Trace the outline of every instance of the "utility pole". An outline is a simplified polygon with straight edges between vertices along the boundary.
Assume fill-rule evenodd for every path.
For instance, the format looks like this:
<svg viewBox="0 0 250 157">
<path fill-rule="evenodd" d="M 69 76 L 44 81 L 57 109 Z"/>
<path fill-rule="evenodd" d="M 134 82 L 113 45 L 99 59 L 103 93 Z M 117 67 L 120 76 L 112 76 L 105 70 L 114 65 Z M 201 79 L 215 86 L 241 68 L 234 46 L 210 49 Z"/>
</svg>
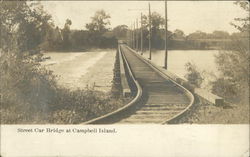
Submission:
<svg viewBox="0 0 250 157">
<path fill-rule="evenodd" d="M 126 42 L 129 47 L 130 45 L 130 30 L 128 29 L 126 33 L 127 42 Z"/>
<path fill-rule="evenodd" d="M 167 16 L 167 0 L 165 0 L 165 61 L 164 68 L 167 69 L 168 68 L 167 64 L 168 60 L 167 62 L 168 58 L 168 34 L 167 36 L 168 28 L 168 24 L 167 19 L 168 21 Z"/>
<path fill-rule="evenodd" d="M 141 55 L 143 55 L 143 22 L 142 19 L 143 21 L 142 16 L 142 12 L 141 14 Z"/>
<path fill-rule="evenodd" d="M 132 49 L 133 37 L 132 30 L 132 26 L 131 24 L 130 31 L 130 46 Z"/>
<path fill-rule="evenodd" d="M 136 30 L 135 21 L 134 24 L 134 34 L 133 39 L 134 37 L 134 43 L 132 44 L 134 44 L 133 48 L 136 49 Z"/>
<path fill-rule="evenodd" d="M 141 15 L 141 51 L 144 51 L 143 50 L 143 31 L 142 16 L 142 12 Z M 139 38 L 140 32 L 139 34 L 140 31 L 137 25 L 137 34 L 136 34 L 138 38 L 138 45 L 136 49 L 138 52 L 139 50 Z M 148 11 L 148 9 L 128 9 L 128 11 Z M 144 52 L 140 53 L 142 54 Z"/>
<path fill-rule="evenodd" d="M 139 36 L 138 29 L 139 31 L 138 26 L 138 17 L 136 20 L 136 28 L 137 26 L 136 31 L 136 51 L 140 50 L 139 49 Z"/>
<path fill-rule="evenodd" d="M 132 49 L 134 49 L 134 27 L 132 23 Z"/>
<path fill-rule="evenodd" d="M 151 52 L 151 15 L 150 6 L 150 2 L 149 5 L 149 60 L 151 60 L 151 55 L 152 57 Z"/>
<path fill-rule="evenodd" d="M 130 36 L 130 47 L 133 48 L 133 29 L 132 31 L 133 28 L 131 23 Z"/>
</svg>

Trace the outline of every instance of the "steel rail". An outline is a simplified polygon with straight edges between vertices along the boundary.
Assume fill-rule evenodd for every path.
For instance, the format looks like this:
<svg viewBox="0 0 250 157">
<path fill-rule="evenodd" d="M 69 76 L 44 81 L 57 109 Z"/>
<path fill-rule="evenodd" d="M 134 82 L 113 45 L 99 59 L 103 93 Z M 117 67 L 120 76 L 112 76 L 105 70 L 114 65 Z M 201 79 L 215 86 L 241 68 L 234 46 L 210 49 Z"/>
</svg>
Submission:
<svg viewBox="0 0 250 157">
<path fill-rule="evenodd" d="M 157 72 L 163 77 L 166 79 L 170 80 L 172 82 L 182 89 L 183 89 L 183 90 L 186 94 L 189 97 L 190 101 L 189 105 L 182 111 L 171 118 L 167 119 L 162 122 L 162 124 L 165 124 L 172 123 L 172 121 L 177 120 L 177 119 L 182 117 L 188 110 L 190 110 L 194 103 L 194 101 L 195 99 L 193 94 L 187 89 L 178 83 L 174 80 L 161 70 L 160 69 L 158 66 L 153 63 L 149 61 L 148 61 L 140 55 L 135 52 L 134 50 L 127 46 L 128 49 L 130 49 L 130 51 L 134 53 L 138 58 L 148 65 Z"/>
<path fill-rule="evenodd" d="M 124 60 L 125 66 L 126 66 L 128 70 L 128 74 L 132 79 L 132 80 L 136 86 L 137 90 L 136 95 L 129 103 L 113 112 L 107 114 L 88 121 L 81 124 L 107 124 L 107 121 L 109 121 L 109 119 L 116 118 L 117 115 L 126 113 L 129 108 L 136 105 L 143 97 L 142 93 L 143 93 L 142 87 L 141 87 L 139 83 L 136 79 L 134 74 L 133 73 L 125 55 L 124 54 L 121 50 L 121 46 L 119 44 L 118 48 L 119 52 L 123 58 Z M 164 117 L 161 123 L 162 124 L 168 124 L 175 123 L 175 121 L 182 117 L 190 110 L 194 103 L 194 95 L 187 89 L 178 83 L 173 79 L 165 73 L 157 66 L 151 62 L 147 60 L 138 54 L 132 49 L 127 46 L 128 49 L 139 59 L 145 63 L 161 76 L 163 78 L 167 80 L 169 80 L 174 84 L 180 88 L 189 99 L 189 103 L 185 109 L 184 109 L 170 118 L 164 119 Z"/>
<path fill-rule="evenodd" d="M 119 44 L 118 49 L 118 51 L 121 55 L 123 58 L 125 62 L 125 66 L 127 67 L 129 74 L 129 75 L 132 79 L 135 84 L 137 89 L 136 96 L 128 103 L 122 107 L 112 112 L 96 118 L 85 122 L 80 124 L 97 124 L 105 121 L 105 119 L 108 119 L 113 117 L 117 115 L 118 114 L 122 114 L 122 112 L 126 112 L 126 110 L 137 103 L 141 99 L 142 95 L 142 89 L 140 85 L 136 79 L 135 78 L 127 61 L 125 58 L 124 54 L 121 52 L 121 48 Z"/>
</svg>

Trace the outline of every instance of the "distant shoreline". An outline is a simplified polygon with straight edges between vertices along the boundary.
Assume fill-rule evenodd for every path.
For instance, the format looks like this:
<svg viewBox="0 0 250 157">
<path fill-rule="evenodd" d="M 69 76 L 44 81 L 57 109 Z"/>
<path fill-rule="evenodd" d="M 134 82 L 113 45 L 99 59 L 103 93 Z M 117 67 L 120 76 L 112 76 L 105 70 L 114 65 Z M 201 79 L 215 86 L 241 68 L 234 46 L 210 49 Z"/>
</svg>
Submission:
<svg viewBox="0 0 250 157">
<path fill-rule="evenodd" d="M 45 53 L 43 54 L 48 53 L 78 53 L 93 52 L 97 52 L 105 50 L 108 51 L 113 50 L 115 49 L 109 48 L 92 48 L 88 49 L 76 50 L 49 50 L 41 52 L 41 53 Z"/>
</svg>

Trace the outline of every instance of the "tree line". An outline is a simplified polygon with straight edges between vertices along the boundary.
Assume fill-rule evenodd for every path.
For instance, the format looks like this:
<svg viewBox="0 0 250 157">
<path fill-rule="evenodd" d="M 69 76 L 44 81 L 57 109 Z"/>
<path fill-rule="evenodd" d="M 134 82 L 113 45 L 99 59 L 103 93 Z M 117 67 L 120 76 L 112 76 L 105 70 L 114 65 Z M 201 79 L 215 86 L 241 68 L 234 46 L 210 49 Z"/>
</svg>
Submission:
<svg viewBox="0 0 250 157">
<path fill-rule="evenodd" d="M 37 53 L 41 50 L 50 51 L 83 51 L 90 48 L 117 48 L 117 40 L 125 40 L 129 44 L 131 37 L 132 31 L 137 33 L 139 41 L 141 41 L 140 29 L 133 30 L 126 25 L 119 25 L 112 29 L 109 28 L 111 16 L 103 10 L 97 10 L 91 18 L 91 22 L 86 24 L 84 29 L 78 30 L 71 30 L 72 21 L 70 19 L 66 19 L 65 23 L 63 28 L 56 27 L 52 19 L 52 16 L 45 11 L 40 3 L 36 3 L 34 2 L 29 5 L 25 2 L 15 3 L 10 3 L 6 2 L 6 3 L 1 4 L 1 27 L 2 29 L 1 34 L 7 38 L 1 39 L 0 44 L 3 45 L 12 45 L 12 48 L 18 48 L 21 52 Z M 228 32 L 222 31 L 215 31 L 212 33 L 207 33 L 199 31 L 186 35 L 182 30 L 177 29 L 172 32 L 168 30 L 168 49 L 217 49 L 222 46 L 227 47 L 230 43 L 230 39 L 240 36 L 240 33 L 234 33 L 230 35 Z M 164 26 L 164 19 L 158 12 L 153 12 L 151 16 L 151 21 L 152 25 L 151 29 L 152 33 L 151 40 L 153 49 L 164 49 L 165 45 Z M 145 49 L 147 48 L 149 37 L 149 32 L 148 28 L 149 22 L 147 15 L 142 15 L 142 22 L 143 44 Z M 13 32 L 8 35 L 4 32 Z M 15 38 L 13 35 L 15 32 Z"/>
<path fill-rule="evenodd" d="M 186 35 L 183 30 L 177 29 L 173 30 L 175 31 L 168 31 L 168 49 L 219 49 L 222 47 L 226 47 L 230 45 L 231 38 L 232 39 L 240 36 L 240 33 L 235 33 L 231 34 L 227 33 L 229 32 L 216 30 L 211 33 L 208 33 L 200 31 L 196 31 L 192 33 Z M 154 11 L 151 15 L 151 44 L 153 49 L 164 49 L 165 47 L 165 30 L 164 28 L 165 20 L 159 13 L 155 12 Z M 146 50 L 149 40 L 149 20 L 148 22 L 149 17 L 147 15 L 143 15 L 142 18 L 142 24 L 143 44 Z M 123 36 L 123 39 L 126 39 L 129 44 L 131 45 L 131 41 L 133 33 L 137 35 L 138 35 L 139 41 L 141 41 L 141 28 L 137 29 L 128 29 L 128 27 L 125 28 L 127 29 L 123 29 L 124 32 L 127 31 L 127 36 Z M 142 42 L 139 42 L 139 48 L 141 43 Z"/>
<path fill-rule="evenodd" d="M 97 10 L 92 18 L 91 16 L 91 22 L 86 24 L 85 27 L 87 29 L 77 30 L 71 30 L 70 26 L 72 25 L 72 21 L 70 19 L 66 19 L 63 29 L 59 29 L 58 27 L 55 28 L 51 27 L 52 33 L 49 33 L 45 40 L 46 44 L 42 45 L 42 49 L 47 50 L 69 51 L 74 51 L 74 50 L 78 51 L 80 50 L 82 51 L 91 48 L 115 48 L 117 45 L 117 40 L 114 36 L 110 35 L 108 27 L 110 24 L 110 15 L 108 14 L 103 10 L 98 10 L 98 12 Z"/>
</svg>

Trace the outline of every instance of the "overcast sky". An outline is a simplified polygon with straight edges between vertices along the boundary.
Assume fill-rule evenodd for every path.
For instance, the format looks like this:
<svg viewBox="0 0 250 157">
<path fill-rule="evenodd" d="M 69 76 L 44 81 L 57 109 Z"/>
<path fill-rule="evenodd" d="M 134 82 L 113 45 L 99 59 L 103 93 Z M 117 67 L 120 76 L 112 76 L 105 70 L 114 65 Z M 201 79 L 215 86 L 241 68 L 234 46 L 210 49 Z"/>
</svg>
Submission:
<svg viewBox="0 0 250 157">
<path fill-rule="evenodd" d="M 215 30 L 222 30 L 227 31 L 231 33 L 237 31 L 234 27 L 229 24 L 234 18 L 239 17 L 243 17 L 247 14 L 231 1 L 168 1 L 168 8 L 169 30 L 181 29 L 187 34 L 199 30 L 210 33 Z M 125 24 L 129 26 L 135 21 L 135 19 L 140 17 L 140 12 L 143 12 L 144 14 L 148 14 L 148 5 L 149 1 L 70 1 L 44 1 L 40 3 L 42 3 L 44 7 L 52 16 L 56 25 L 62 28 L 67 18 L 72 19 L 72 24 L 71 29 L 85 29 L 85 24 L 91 22 L 90 17 L 92 17 L 97 10 L 102 9 L 111 15 L 111 28 L 112 28 L 118 25 Z M 152 12 L 156 11 L 164 17 L 164 1 L 154 1 L 150 3 Z"/>
</svg>

